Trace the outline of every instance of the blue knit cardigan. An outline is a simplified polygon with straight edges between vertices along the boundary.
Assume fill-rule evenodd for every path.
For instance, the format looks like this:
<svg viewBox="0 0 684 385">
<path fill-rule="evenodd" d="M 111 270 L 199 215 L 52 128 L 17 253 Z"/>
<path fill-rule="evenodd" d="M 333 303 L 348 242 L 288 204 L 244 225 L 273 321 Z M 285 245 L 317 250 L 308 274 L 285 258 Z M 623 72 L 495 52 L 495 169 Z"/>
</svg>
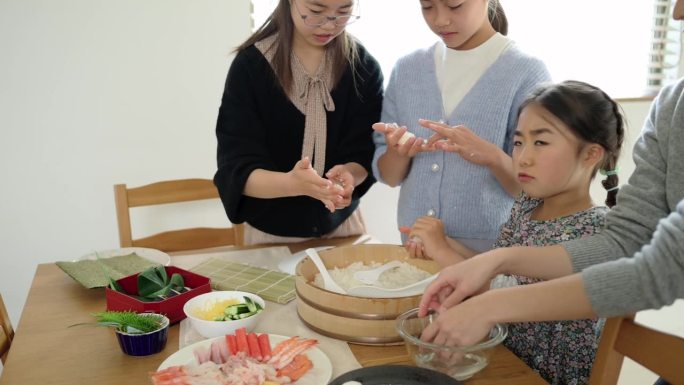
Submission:
<svg viewBox="0 0 684 385">
<path fill-rule="evenodd" d="M 445 121 L 451 125 L 465 125 L 481 137 L 495 144 L 510 154 L 513 133 L 516 127 L 519 106 L 540 83 L 550 81 L 550 76 L 544 64 L 539 60 L 524 53 L 514 45 L 510 46 L 486 71 L 453 111 L 446 116 L 443 112 L 441 93 L 435 76 L 434 46 L 416 51 L 398 60 L 392 72 L 383 101 L 382 122 L 395 122 L 407 126 L 409 131 L 420 137 L 428 138 L 433 132 L 417 124 L 419 118 Z M 430 214 L 443 220 L 447 234 L 451 237 L 477 239 L 494 242 L 501 226 L 508 217 L 513 201 L 488 169 L 465 161 L 457 154 L 438 151 L 431 153 L 420 153 L 414 158 L 409 172 L 401 186 L 398 207 L 398 226 L 411 226 L 418 217 Z M 381 181 L 377 160 L 387 150 L 383 135 L 374 133 L 376 147 L 373 163 L 373 171 L 376 178 Z"/>
</svg>

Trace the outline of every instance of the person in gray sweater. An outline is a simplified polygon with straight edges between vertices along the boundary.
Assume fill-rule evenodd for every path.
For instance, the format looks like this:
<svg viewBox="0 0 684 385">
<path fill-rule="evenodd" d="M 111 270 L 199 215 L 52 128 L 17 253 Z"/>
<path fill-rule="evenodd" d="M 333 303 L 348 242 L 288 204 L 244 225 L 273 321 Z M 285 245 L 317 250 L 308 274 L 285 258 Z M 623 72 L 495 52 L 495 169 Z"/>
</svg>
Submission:
<svg viewBox="0 0 684 385">
<path fill-rule="evenodd" d="M 664 89 L 654 101 L 640 137 L 634 149 L 635 172 L 617 194 L 617 205 L 606 215 L 606 227 L 600 234 L 548 247 L 517 247 L 496 249 L 442 270 L 439 276 L 426 290 L 420 303 L 420 314 L 424 316 L 431 308 L 439 312 L 438 320 L 424 331 L 422 338 L 439 344 L 468 345 L 483 338 L 494 324 L 504 322 L 544 321 L 625 315 L 641 310 L 661 308 L 684 296 L 684 170 L 684 122 L 684 78 Z M 541 278 L 547 281 L 529 285 L 493 290 L 469 298 L 498 274 L 512 274 Z M 675 19 L 684 4 L 679 0 L 675 9 Z"/>
</svg>

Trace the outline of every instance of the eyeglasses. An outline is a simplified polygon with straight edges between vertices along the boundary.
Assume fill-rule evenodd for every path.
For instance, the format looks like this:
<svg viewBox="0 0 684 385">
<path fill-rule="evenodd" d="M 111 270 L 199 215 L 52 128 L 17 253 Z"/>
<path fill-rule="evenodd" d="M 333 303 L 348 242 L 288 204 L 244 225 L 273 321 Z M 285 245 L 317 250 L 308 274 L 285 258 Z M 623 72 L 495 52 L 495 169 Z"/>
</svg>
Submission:
<svg viewBox="0 0 684 385">
<path fill-rule="evenodd" d="M 323 25 L 331 21 L 335 26 L 345 26 L 350 24 L 356 21 L 360 18 L 360 15 L 351 15 L 330 16 L 319 14 L 314 14 L 304 15 L 299 8 L 295 0 L 291 1 L 294 5 L 302 20 L 307 26 L 314 27 L 318 27 Z"/>
</svg>

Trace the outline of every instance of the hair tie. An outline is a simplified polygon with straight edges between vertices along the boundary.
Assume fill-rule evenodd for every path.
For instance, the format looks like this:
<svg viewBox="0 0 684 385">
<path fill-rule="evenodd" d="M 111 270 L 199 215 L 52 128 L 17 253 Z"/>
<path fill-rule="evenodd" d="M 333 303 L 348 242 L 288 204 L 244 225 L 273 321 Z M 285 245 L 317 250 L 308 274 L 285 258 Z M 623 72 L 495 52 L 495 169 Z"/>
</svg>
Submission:
<svg viewBox="0 0 684 385">
<path fill-rule="evenodd" d="M 609 189 L 605 190 L 608 192 L 616 190 L 620 189 L 619 188 L 619 186 L 614 186 L 616 187 L 613 187 Z"/>
<path fill-rule="evenodd" d="M 615 169 L 611 170 L 608 170 L 600 169 L 599 172 L 601 175 L 608 176 L 617 175 L 620 170 L 620 168 L 616 166 Z"/>
</svg>

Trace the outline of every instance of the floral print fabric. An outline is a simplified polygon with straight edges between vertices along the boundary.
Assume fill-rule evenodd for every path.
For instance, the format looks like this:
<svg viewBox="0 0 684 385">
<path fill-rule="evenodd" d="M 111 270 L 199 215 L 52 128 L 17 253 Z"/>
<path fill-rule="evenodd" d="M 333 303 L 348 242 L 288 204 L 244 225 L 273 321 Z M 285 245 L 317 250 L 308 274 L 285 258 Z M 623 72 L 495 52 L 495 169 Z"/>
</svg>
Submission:
<svg viewBox="0 0 684 385">
<path fill-rule="evenodd" d="M 528 322 L 508 324 L 509 334 L 503 344 L 542 376 L 549 384 L 572 385 L 587 384 L 589 378 L 603 324 L 602 320 L 594 319 L 582 319 L 584 320 L 548 322 Z M 508 221 L 503 225 L 495 247 L 524 246 L 546 246 L 599 233 L 604 225 L 604 217 L 608 210 L 606 207 L 595 207 L 563 217 L 544 221 L 530 219 L 534 210 L 543 200 L 531 198 L 523 194 L 514 204 Z M 519 285 L 534 283 L 542 280 L 518 276 L 506 276 L 502 281 Z"/>
</svg>

